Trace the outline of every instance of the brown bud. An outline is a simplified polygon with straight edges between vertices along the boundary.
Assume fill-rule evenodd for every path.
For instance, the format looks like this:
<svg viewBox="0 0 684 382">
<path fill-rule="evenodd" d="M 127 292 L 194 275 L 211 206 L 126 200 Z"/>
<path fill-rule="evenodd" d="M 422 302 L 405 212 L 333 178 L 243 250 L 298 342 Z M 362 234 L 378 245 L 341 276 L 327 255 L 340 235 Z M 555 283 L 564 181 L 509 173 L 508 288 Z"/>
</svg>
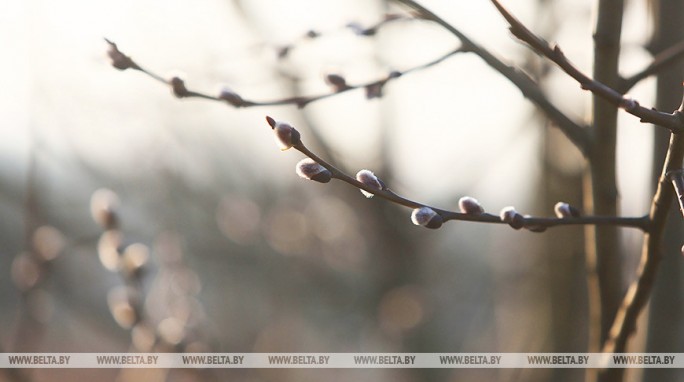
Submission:
<svg viewBox="0 0 684 382">
<path fill-rule="evenodd" d="M 326 83 L 332 87 L 336 92 L 340 92 L 341 91 L 349 88 L 344 77 L 338 74 L 326 74 L 325 79 Z"/>
<path fill-rule="evenodd" d="M 181 98 L 188 97 L 190 93 L 186 88 L 184 80 L 183 80 L 179 77 L 175 76 L 169 82 L 172 88 L 173 93 L 176 97 Z"/>
<path fill-rule="evenodd" d="M 139 69 L 138 65 L 134 63 L 132 59 L 121 52 L 118 48 L 116 44 L 106 38 L 105 41 L 109 44 L 109 48 L 107 53 L 111 61 L 112 66 L 120 70 L 125 70 L 130 68 L 135 69 Z"/>
<path fill-rule="evenodd" d="M 370 100 L 371 99 L 377 98 L 381 98 L 383 94 L 383 88 L 384 82 L 376 82 L 365 86 L 365 89 L 366 99 Z"/>
<path fill-rule="evenodd" d="M 233 106 L 238 107 L 244 106 L 244 101 L 242 97 L 238 94 L 229 89 L 223 89 L 220 93 L 218 98 L 228 103 Z"/>
</svg>

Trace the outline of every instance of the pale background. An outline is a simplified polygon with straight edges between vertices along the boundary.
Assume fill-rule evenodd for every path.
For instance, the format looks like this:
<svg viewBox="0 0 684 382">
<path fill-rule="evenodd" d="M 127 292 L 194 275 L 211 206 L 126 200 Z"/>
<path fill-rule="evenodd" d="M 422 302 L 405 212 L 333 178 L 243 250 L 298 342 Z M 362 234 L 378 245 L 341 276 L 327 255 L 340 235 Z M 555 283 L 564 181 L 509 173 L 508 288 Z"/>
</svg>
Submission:
<svg viewBox="0 0 684 382">
<path fill-rule="evenodd" d="M 201 100 L 177 100 L 168 89 L 135 71 L 118 72 L 108 64 L 105 36 L 142 65 L 165 76 L 182 73 L 189 88 L 216 94 L 225 85 L 248 99 L 265 100 L 327 91 L 322 75 L 335 70 L 353 84 L 381 78 L 391 69 L 406 69 L 429 61 L 459 45 L 449 33 L 427 22 L 401 21 L 386 26 L 374 37 L 358 37 L 343 26 L 352 21 L 368 27 L 399 7 L 379 1 L 155 1 L 0 1 L 0 157 L 0 341 L 3 351 L 121 352 L 131 349 L 131 331 L 118 326 L 108 308 L 108 293 L 122 284 L 121 277 L 104 269 L 98 260 L 96 245 L 100 230 L 89 215 L 90 194 L 103 186 L 119 194 L 125 240 L 149 245 L 153 254 L 142 287 L 152 327 L 171 317 L 182 327 L 180 338 L 201 350 L 235 352 L 483 352 L 584 351 L 586 323 L 581 268 L 567 270 L 578 276 L 567 288 L 579 305 L 568 321 L 576 339 L 571 348 L 559 348 L 549 337 L 555 302 L 547 289 L 553 280 L 547 270 L 555 255 L 544 251 L 542 235 L 512 231 L 509 227 L 452 222 L 435 232 L 412 226 L 407 209 L 365 197 L 338 181 L 324 186 L 300 180 L 293 172 L 301 153 L 277 150 L 263 116 L 291 121 L 307 139 L 314 128 L 327 144 L 334 161 L 353 173 L 364 167 L 375 171 L 397 192 L 416 200 L 452 210 L 462 195 L 475 196 L 490 213 L 512 204 L 523 212 L 550 216 L 553 204 L 538 203 L 544 124 L 518 90 L 473 55 L 457 55 L 438 65 L 387 84 L 384 98 L 367 101 L 361 89 L 309 105 L 302 112 L 291 106 L 240 109 Z M 510 0 L 504 3 L 528 25 L 558 43 L 581 69 L 591 72 L 591 2 L 561 1 L 540 13 L 535 2 Z M 326 378 L 365 380 L 547 380 L 554 370 L 458 370 L 290 371 L 278 375 L 271 371 L 226 372 L 226 376 L 247 380 L 316 380 Z M 424 1 L 426 5 L 509 63 L 541 62 L 511 38 L 502 20 L 488 1 Z M 618 159 L 622 214 L 642 215 L 649 205 L 651 128 L 622 113 Z M 10 276 L 14 257 L 30 248 L 32 224 L 54 226 L 65 236 L 66 248 L 51 266 L 36 298 L 22 299 Z M 625 23 L 622 67 L 627 75 L 647 64 L 650 55 L 640 47 L 649 39 L 648 15 L 643 2 L 630 1 Z M 543 83 L 554 103 L 580 122 L 588 114 L 589 96 L 555 68 Z M 566 145 L 555 154 L 563 171 L 576 174 L 583 165 L 578 153 Z M 624 230 L 626 267 L 633 268 L 642 237 Z M 40 328 L 32 338 L 16 337 L 21 314 L 33 316 Z M 631 92 L 644 105 L 652 104 L 653 81 L 646 80 Z M 145 377 L 195 381 L 207 377 L 186 371 Z M 180 270 L 171 271 L 162 258 L 175 251 L 182 254 Z M 277 60 L 277 47 L 297 42 L 286 60 Z M 37 380 L 78 372 L 30 373 Z M 108 370 L 105 378 L 143 378 Z M 311 29 L 324 33 L 318 40 L 301 39 Z M 81 372 L 92 377 L 103 371 Z"/>
</svg>

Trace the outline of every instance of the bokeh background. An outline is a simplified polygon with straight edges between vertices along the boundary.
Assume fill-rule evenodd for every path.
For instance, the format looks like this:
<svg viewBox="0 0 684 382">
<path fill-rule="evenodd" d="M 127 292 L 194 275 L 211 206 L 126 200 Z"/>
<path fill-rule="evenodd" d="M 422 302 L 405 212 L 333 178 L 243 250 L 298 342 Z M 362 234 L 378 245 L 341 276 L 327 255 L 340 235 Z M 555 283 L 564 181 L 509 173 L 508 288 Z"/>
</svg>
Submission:
<svg viewBox="0 0 684 382">
<path fill-rule="evenodd" d="M 168 77 L 181 73 L 189 88 L 215 94 L 226 87 L 249 99 L 266 100 L 328 92 L 323 75 L 338 72 L 354 85 L 429 62 L 459 45 L 454 37 L 429 21 L 403 20 L 387 23 L 374 36 L 358 36 L 348 23 L 369 27 L 389 13 L 405 14 L 407 10 L 387 1 L 157 0 L 84 1 L 6 0 L 0 2 L 0 133 L 0 345 L 3 352 L 225 351 L 229 352 L 581 352 L 586 350 L 586 295 L 581 227 L 557 228 L 542 234 L 513 231 L 507 226 L 451 222 L 436 232 L 411 225 L 408 209 L 364 196 L 342 183 L 319 184 L 298 179 L 293 169 L 301 153 L 277 150 L 264 115 L 294 123 L 312 149 L 353 174 L 361 168 L 371 169 L 399 194 L 447 209 L 456 209 L 460 196 L 475 196 L 490 213 L 512 204 L 521 212 L 549 216 L 556 200 L 580 205 L 582 157 L 512 85 L 473 55 L 463 54 L 389 82 L 381 99 L 368 100 L 360 89 L 298 108 L 292 106 L 236 108 L 215 102 L 176 99 L 167 88 L 136 71 L 119 72 L 108 64 L 106 36 L 144 67 Z M 462 381 L 582 380 L 583 370 L 398 370 L 259 370 L 215 371 L 113 370 L 3 371 L 0 380 L 70 380 L 76 376 L 106 380 L 186 381 L 204 380 L 291 381 L 338 380 L 383 381 L 457 380 Z M 572 81 L 511 38 L 502 19 L 488 1 L 425 1 L 423 3 L 506 61 L 521 66 L 542 84 L 552 101 L 579 122 L 587 119 L 590 98 Z M 579 68 L 591 72 L 592 2 L 511 0 L 504 3 L 534 30 L 560 44 Z M 647 212 L 651 191 L 652 128 L 621 113 L 618 159 L 622 214 L 638 216 Z M 623 39 L 622 70 L 629 75 L 649 63 L 650 14 L 644 1 L 628 1 Z M 94 204 L 116 207 L 121 229 L 106 236 L 91 216 L 91 196 L 101 188 Z M 626 285 L 630 282 L 640 249 L 641 234 L 623 230 Z M 643 104 L 653 104 L 654 80 L 645 80 L 631 92 Z M 112 262 L 112 240 L 120 240 L 124 263 Z M 645 350 L 643 329 L 632 343 L 634 350 Z M 629 370 L 629 378 L 640 379 L 643 371 Z M 310 29 L 321 36 L 305 38 Z"/>
</svg>

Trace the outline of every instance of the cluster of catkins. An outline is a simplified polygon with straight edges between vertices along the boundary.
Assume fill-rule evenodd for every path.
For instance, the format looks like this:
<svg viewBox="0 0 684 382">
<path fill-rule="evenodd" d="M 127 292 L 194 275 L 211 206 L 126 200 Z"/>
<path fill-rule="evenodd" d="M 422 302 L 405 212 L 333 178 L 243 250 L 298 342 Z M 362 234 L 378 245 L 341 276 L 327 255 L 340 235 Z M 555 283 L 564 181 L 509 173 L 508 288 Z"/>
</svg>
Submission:
<svg viewBox="0 0 684 382">
<path fill-rule="evenodd" d="M 282 151 L 301 144 L 300 133 L 292 126 L 285 122 L 277 121 L 270 117 L 265 117 L 275 134 L 276 142 Z M 296 172 L 301 178 L 327 184 L 333 177 L 332 171 L 311 158 L 304 158 L 296 164 Z M 440 228 L 444 222 L 444 218 L 439 212 L 428 206 L 422 206 L 412 210 L 411 219 L 415 225 L 433 229 Z M 527 215 L 522 215 L 516 211 L 514 207 L 509 206 L 502 209 L 499 215 L 501 222 L 509 224 L 514 229 L 526 228 L 534 232 L 542 232 L 547 229 L 543 226 L 526 224 L 526 219 L 531 217 Z M 386 191 L 387 187 L 371 170 L 363 169 L 356 174 L 356 180 L 367 189 L 359 187 L 361 192 L 368 198 L 372 198 L 376 192 Z M 480 215 L 486 212 L 476 198 L 465 196 L 458 201 L 460 213 L 467 215 Z M 555 214 L 559 218 L 579 217 L 579 210 L 565 202 L 558 202 L 554 207 Z"/>
</svg>

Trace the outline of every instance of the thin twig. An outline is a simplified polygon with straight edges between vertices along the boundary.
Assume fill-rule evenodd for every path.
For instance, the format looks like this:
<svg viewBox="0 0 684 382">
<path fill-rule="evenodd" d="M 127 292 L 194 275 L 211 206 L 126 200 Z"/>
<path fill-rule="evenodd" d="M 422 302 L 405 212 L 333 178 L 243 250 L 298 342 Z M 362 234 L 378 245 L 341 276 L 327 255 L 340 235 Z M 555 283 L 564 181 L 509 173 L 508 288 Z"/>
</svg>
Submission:
<svg viewBox="0 0 684 382">
<path fill-rule="evenodd" d="M 640 71 L 632 75 L 621 80 L 618 88 L 622 93 L 626 93 L 639 82 L 644 79 L 656 74 L 661 70 L 679 61 L 684 58 L 684 41 L 681 41 L 657 54 L 649 65 Z"/>
<path fill-rule="evenodd" d="M 291 147 L 301 152 L 331 172 L 333 178 L 337 179 L 396 204 L 411 208 L 428 207 L 441 216 L 444 222 L 451 220 L 501 224 L 508 224 L 500 216 L 487 213 L 475 214 L 469 214 L 441 209 L 408 199 L 395 193 L 388 188 L 382 189 L 377 189 L 360 182 L 320 157 L 307 148 L 303 142 L 300 140 Z M 549 228 L 558 226 L 577 225 L 600 225 L 619 226 L 647 230 L 649 226 L 648 216 L 638 217 L 592 216 L 568 217 L 561 218 L 524 216 L 521 220 L 523 227 L 537 229 Z"/>
<path fill-rule="evenodd" d="M 358 36 L 370 37 L 376 35 L 381 28 L 391 23 L 399 21 L 415 20 L 420 16 L 416 14 L 400 14 L 388 13 L 379 21 L 369 26 L 365 27 L 356 22 L 347 23 L 343 28 L 351 30 Z M 332 29 L 324 31 L 314 30 L 313 29 L 306 32 L 306 33 L 288 44 L 282 45 L 277 49 L 278 53 L 278 58 L 286 58 L 292 50 L 302 42 L 319 38 L 332 31 Z"/>
<path fill-rule="evenodd" d="M 536 83 L 524 72 L 503 62 L 486 49 L 479 45 L 458 29 L 434 13 L 413 0 L 395 0 L 414 9 L 425 19 L 430 20 L 442 26 L 460 40 L 463 48 L 477 55 L 493 69 L 503 75 L 521 91 L 523 95 L 543 111 L 546 115 L 586 157 L 591 149 L 586 127 L 575 122 L 559 109 L 551 103 Z"/>
<path fill-rule="evenodd" d="M 215 96 L 192 90 L 187 89 L 183 80 L 176 77 L 167 80 L 161 76 L 143 67 L 120 51 L 113 41 L 104 39 L 110 46 L 109 54 L 113 61 L 113 65 L 119 69 L 131 69 L 140 71 L 155 80 L 171 87 L 175 95 L 180 98 L 199 98 L 227 103 L 235 107 L 245 107 L 291 105 L 302 108 L 313 102 L 319 101 L 348 91 L 365 88 L 368 98 L 379 97 L 384 86 L 390 81 L 409 73 L 429 68 L 459 53 L 466 52 L 462 47 L 458 47 L 431 61 L 402 71 L 392 71 L 384 78 L 373 81 L 355 85 L 346 85 L 338 88 L 333 92 L 311 96 L 298 96 L 266 101 L 260 101 L 248 100 L 233 92 L 223 93 Z"/>
<path fill-rule="evenodd" d="M 675 133 L 684 132 L 684 118 L 679 110 L 672 113 L 668 113 L 641 106 L 636 100 L 624 96 L 616 90 L 587 76 L 578 69 L 567 59 L 559 46 L 551 46 L 547 41 L 533 33 L 496 0 L 490 0 L 510 25 L 510 31 L 515 37 L 528 44 L 537 52 L 554 62 L 564 71 L 578 82 L 582 88 L 589 91 L 624 109 L 629 113 L 640 118 L 641 122 L 650 123 L 664 127 Z"/>
</svg>

